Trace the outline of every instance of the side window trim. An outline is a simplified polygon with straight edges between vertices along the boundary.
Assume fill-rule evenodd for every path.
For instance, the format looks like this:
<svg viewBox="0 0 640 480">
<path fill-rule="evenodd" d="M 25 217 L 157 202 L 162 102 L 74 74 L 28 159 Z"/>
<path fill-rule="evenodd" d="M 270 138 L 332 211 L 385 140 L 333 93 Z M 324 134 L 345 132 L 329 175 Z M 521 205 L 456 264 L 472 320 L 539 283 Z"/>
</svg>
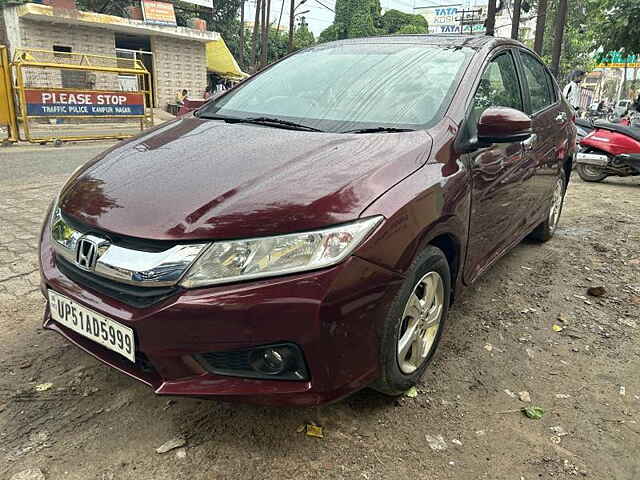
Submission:
<svg viewBox="0 0 640 480">
<path fill-rule="evenodd" d="M 547 76 L 547 81 L 551 90 L 553 97 L 553 105 L 557 105 L 560 101 L 560 97 L 558 93 L 558 89 L 554 80 L 553 76 L 550 71 L 545 64 L 545 69 Z"/>
<path fill-rule="evenodd" d="M 522 48 L 517 48 L 517 64 L 519 71 L 519 75 L 521 78 L 521 84 L 526 86 L 527 112 L 524 112 L 532 116 L 536 116 L 556 106 L 559 102 L 560 98 L 551 80 L 551 74 L 548 68 L 534 56 L 530 53 Z M 532 106 L 529 87 L 524 69 L 522 57 L 525 54 L 531 56 L 534 60 L 542 66 L 545 72 L 545 83 L 547 84 L 547 88 L 552 97 L 552 103 L 542 109 L 534 112 Z"/>
<path fill-rule="evenodd" d="M 525 113 L 531 116 L 532 114 L 532 107 L 529 89 L 522 61 L 521 54 L 522 49 L 518 48 L 513 50 L 514 55 L 520 84 L 522 89 L 523 103 L 525 109 Z"/>
</svg>

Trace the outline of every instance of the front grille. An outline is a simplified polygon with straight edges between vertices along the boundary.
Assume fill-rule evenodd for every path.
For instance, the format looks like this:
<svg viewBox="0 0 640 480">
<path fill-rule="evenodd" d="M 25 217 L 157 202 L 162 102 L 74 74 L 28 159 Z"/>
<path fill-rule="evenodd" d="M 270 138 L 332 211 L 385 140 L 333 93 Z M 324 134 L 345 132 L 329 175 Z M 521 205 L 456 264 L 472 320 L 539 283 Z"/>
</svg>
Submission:
<svg viewBox="0 0 640 480">
<path fill-rule="evenodd" d="M 66 223 L 75 230 L 84 234 L 94 234 L 107 239 L 113 244 L 121 247 L 148 252 L 162 252 L 178 244 L 185 243 L 191 243 L 194 241 L 186 241 L 182 242 L 169 240 L 153 240 L 145 239 L 118 234 L 108 231 L 103 231 L 94 227 L 87 225 L 61 211 L 61 215 L 65 223 Z"/>
<path fill-rule="evenodd" d="M 243 371 L 252 371 L 249 360 L 250 350 L 244 350 L 240 351 L 216 352 L 210 352 L 199 355 L 210 371 L 221 373 Z"/>
<path fill-rule="evenodd" d="M 118 300 L 133 307 L 140 308 L 146 308 L 179 293 L 182 289 L 176 286 L 162 287 L 141 287 L 118 282 L 98 276 L 90 272 L 81 270 L 59 255 L 56 255 L 56 262 L 61 273 L 77 284 Z"/>
</svg>

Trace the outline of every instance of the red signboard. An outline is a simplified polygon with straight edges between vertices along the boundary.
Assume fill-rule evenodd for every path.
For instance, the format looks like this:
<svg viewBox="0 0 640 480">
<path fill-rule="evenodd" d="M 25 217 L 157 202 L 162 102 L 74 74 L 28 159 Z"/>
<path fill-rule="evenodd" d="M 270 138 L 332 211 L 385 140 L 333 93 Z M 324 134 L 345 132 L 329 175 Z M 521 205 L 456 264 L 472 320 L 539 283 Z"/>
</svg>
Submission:
<svg viewBox="0 0 640 480">
<path fill-rule="evenodd" d="M 145 104 L 144 94 L 140 92 L 102 91 L 77 91 L 54 89 L 41 90 L 37 89 L 25 89 L 25 94 L 28 116 L 49 116 L 53 117 L 74 116 L 143 116 Z"/>
</svg>

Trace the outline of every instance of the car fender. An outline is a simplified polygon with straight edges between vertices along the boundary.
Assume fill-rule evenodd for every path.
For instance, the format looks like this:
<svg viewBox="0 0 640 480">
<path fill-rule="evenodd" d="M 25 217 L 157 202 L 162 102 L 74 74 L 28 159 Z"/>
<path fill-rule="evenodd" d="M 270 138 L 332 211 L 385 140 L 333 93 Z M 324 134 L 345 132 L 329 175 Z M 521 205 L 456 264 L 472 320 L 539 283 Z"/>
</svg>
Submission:
<svg viewBox="0 0 640 480">
<path fill-rule="evenodd" d="M 470 207 L 468 191 L 469 187 L 469 175 L 460 162 L 458 171 L 454 174 L 444 177 L 441 172 L 447 167 L 439 163 L 429 163 L 388 191 L 364 211 L 362 216 L 383 215 L 386 220 L 364 244 L 358 248 L 355 255 L 399 273 L 404 274 L 417 253 L 435 239 L 446 236 L 455 244 L 456 256 L 458 260 L 464 257 Z"/>
</svg>

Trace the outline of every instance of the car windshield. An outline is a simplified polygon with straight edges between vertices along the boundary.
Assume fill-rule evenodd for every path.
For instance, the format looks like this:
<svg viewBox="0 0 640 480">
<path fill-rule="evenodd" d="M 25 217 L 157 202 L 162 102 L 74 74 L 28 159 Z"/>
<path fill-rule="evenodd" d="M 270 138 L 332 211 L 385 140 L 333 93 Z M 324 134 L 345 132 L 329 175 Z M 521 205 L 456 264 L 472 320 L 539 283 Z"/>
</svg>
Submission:
<svg viewBox="0 0 640 480">
<path fill-rule="evenodd" d="M 428 126 L 441 118 L 467 61 L 474 53 L 473 49 L 410 44 L 355 43 L 322 45 L 306 50 L 287 58 L 249 80 L 234 90 L 207 105 L 197 113 L 201 117 L 220 117 L 237 119 L 264 118 L 284 120 L 324 131 L 345 132 L 369 129 L 415 129 Z"/>
</svg>

